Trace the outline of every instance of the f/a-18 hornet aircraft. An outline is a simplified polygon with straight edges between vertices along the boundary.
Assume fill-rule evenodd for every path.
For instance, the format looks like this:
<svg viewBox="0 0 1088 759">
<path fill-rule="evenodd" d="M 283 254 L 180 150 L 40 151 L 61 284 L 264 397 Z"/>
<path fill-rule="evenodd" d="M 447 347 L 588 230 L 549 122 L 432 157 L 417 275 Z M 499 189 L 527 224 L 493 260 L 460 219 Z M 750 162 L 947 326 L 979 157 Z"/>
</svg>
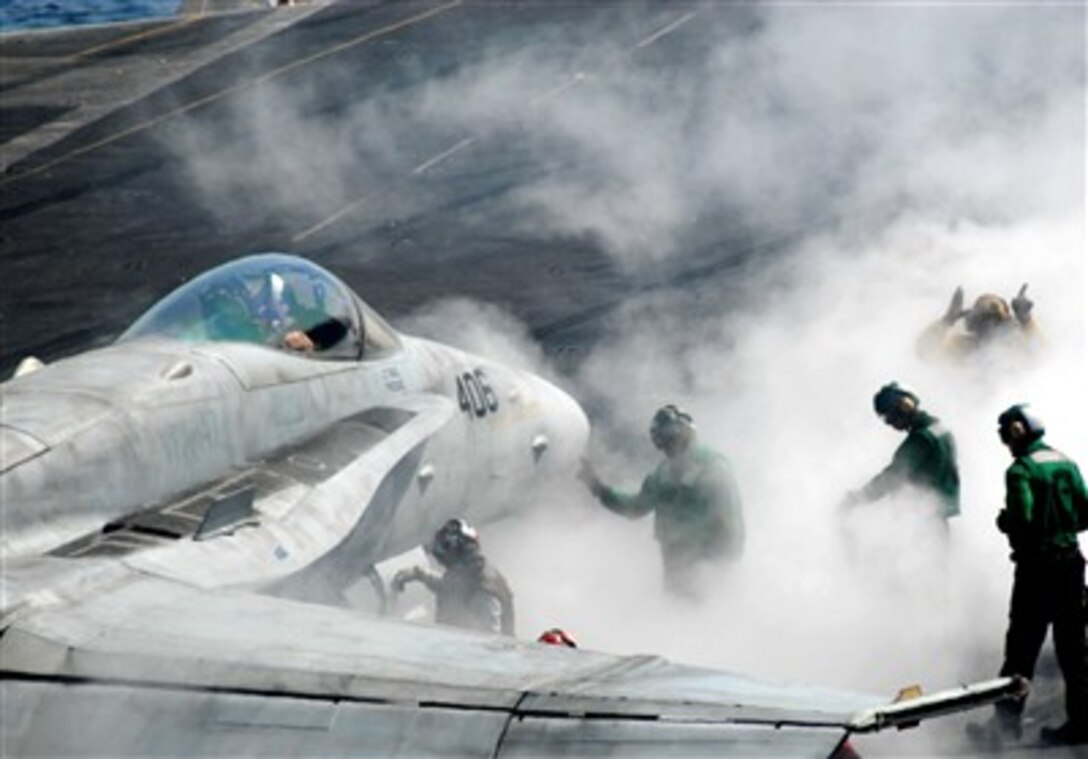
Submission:
<svg viewBox="0 0 1088 759">
<path fill-rule="evenodd" d="M 417 546 L 450 516 L 484 523 L 527 501 L 530 488 L 572 471 L 586 444 L 589 423 L 576 401 L 546 381 L 440 344 L 397 333 L 336 277 L 310 262 L 281 253 L 244 257 L 195 278 L 155 305 L 112 345 L 20 373 L 2 385 L 0 485 L 3 502 L 3 589 L 0 628 L 2 751 L 12 755 L 476 755 L 601 754 L 832 755 L 849 735 L 986 703 L 1018 691 L 1020 683 L 1003 679 L 892 705 L 872 696 L 764 683 L 648 657 L 620 657 L 365 615 L 340 603 L 342 591 L 368 575 L 381 590 L 380 562 Z"/>
</svg>

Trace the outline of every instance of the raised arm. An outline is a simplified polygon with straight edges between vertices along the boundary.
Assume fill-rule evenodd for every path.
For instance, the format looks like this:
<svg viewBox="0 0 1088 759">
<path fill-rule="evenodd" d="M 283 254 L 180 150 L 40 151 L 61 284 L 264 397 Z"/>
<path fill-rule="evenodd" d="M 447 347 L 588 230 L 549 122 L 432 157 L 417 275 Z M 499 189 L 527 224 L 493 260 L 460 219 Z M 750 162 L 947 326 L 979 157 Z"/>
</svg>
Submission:
<svg viewBox="0 0 1088 759">
<path fill-rule="evenodd" d="M 615 513 L 631 518 L 640 518 L 654 509 L 655 501 L 653 496 L 654 478 L 652 474 L 644 479 L 641 489 L 636 493 L 620 491 L 605 484 L 597 475 L 589 461 L 583 461 L 579 473 L 579 478 L 589 489 L 594 496 L 607 508 Z"/>
</svg>

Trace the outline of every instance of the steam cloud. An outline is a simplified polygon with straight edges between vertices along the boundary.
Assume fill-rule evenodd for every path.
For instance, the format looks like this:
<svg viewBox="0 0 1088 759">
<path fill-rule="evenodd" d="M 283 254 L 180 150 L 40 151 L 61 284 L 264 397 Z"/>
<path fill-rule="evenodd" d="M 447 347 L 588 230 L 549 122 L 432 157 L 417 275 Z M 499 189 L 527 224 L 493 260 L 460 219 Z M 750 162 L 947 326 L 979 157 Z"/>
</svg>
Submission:
<svg viewBox="0 0 1088 759">
<path fill-rule="evenodd" d="M 525 518 L 484 529 L 485 547 L 517 589 L 521 635 L 563 625 L 590 649 L 648 653 L 775 678 L 820 683 L 891 695 L 901 686 L 918 681 L 928 690 L 992 676 L 999 665 L 1011 571 L 1003 538 L 993 527 L 1008 457 L 994 433 L 996 415 L 1011 402 L 1029 401 L 1049 425 L 1048 440 L 1088 468 L 1084 228 L 1085 40 L 1083 7 L 998 5 L 775 5 L 741 9 L 708 4 L 654 45 L 608 43 L 557 55 L 557 39 L 489 53 L 445 81 L 369 99 L 334 124 L 316 120 L 274 88 L 255 96 L 256 113 L 275 108 L 275 136 L 254 116 L 255 150 L 272 164 L 220 155 L 194 131 L 187 144 L 203 148 L 193 177 L 214 198 L 268 170 L 267 187 L 291 187 L 283 213 L 311 215 L 357 196 L 359 181 L 338 168 L 369 156 L 377 178 L 400 160 L 395 123 L 428 124 L 438 138 L 470 135 L 515 144 L 548 168 L 509 197 L 508 221 L 541 238 L 589 237 L 627 273 L 683 266 L 695 252 L 740 260 L 769 241 L 779 241 L 726 287 L 720 279 L 630 301 L 609 319 L 605 338 L 566 384 L 583 396 L 606 399 L 591 453 L 608 480 L 634 488 L 655 460 L 644 430 L 655 407 L 676 401 L 693 412 L 702 438 L 733 459 L 745 500 L 750 542 L 744 561 L 700 607 L 665 598 L 649 519 L 632 523 L 605 514 L 575 482 L 560 484 L 545 504 Z M 912 498 L 877 504 L 844 524 L 836 504 L 887 462 L 900 437 L 873 417 L 869 398 L 892 378 L 912 387 L 959 438 L 964 514 L 953 523 L 950 552 L 935 550 Z M 994 354 L 966 366 L 927 365 L 912 351 L 916 335 L 943 312 L 954 287 L 1011 296 L 1026 281 L 1048 344 L 1040 358 Z M 493 309 L 455 301 L 401 325 L 491 356 L 550 372 L 522 325 Z M 641 18 L 644 36 L 684 15 L 663 5 L 655 26 Z"/>
</svg>

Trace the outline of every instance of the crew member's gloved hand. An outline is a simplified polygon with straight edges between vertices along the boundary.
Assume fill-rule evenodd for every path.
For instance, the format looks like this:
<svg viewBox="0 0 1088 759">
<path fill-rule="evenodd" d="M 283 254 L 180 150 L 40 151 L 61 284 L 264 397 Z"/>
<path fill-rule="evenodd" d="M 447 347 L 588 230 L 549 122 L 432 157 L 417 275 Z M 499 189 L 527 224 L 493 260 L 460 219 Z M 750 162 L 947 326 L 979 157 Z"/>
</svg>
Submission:
<svg viewBox="0 0 1088 759">
<path fill-rule="evenodd" d="M 997 515 L 995 522 L 998 530 L 1003 533 L 1008 533 L 1008 512 L 1003 509 Z"/>
<path fill-rule="evenodd" d="M 577 475 L 579 480 L 583 482 L 591 491 L 596 492 L 601 486 L 601 482 L 592 465 L 588 460 L 583 458 L 580 462 L 579 469 Z"/>
<path fill-rule="evenodd" d="M 1015 316 L 1020 324 L 1026 326 L 1031 318 L 1031 312 L 1034 304 L 1026 295 L 1026 291 L 1028 284 L 1024 283 L 1016 296 L 1011 302 L 1011 306 Z"/>
<path fill-rule="evenodd" d="M 419 579 L 419 571 L 417 566 L 409 569 L 402 569 L 395 574 L 391 582 L 391 586 L 394 592 L 401 593 L 409 582 L 415 581 Z"/>
<path fill-rule="evenodd" d="M 964 296 L 964 292 L 962 286 L 958 286 L 955 290 L 946 312 L 942 318 L 942 321 L 949 326 L 953 325 L 967 313 L 963 308 Z"/>
</svg>

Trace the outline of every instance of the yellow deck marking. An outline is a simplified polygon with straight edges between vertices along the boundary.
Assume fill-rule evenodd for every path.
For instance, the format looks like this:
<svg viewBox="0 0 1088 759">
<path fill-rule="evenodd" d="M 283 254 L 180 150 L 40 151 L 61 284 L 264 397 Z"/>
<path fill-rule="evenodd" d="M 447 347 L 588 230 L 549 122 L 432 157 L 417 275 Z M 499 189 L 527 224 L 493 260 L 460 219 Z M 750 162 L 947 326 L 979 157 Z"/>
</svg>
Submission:
<svg viewBox="0 0 1088 759">
<path fill-rule="evenodd" d="M 81 51 L 69 57 L 70 59 L 77 60 L 91 56 L 103 51 L 122 46 L 135 41 L 152 38 L 180 28 L 192 23 L 202 18 L 200 14 L 193 14 L 178 21 L 153 27 L 121 37 Z"/>
<path fill-rule="evenodd" d="M 344 206 L 332 214 L 303 231 L 296 234 L 290 239 L 294 243 L 299 243 L 365 204 L 369 197 L 364 196 Z M 476 142 L 476 137 L 469 137 L 460 141 L 448 149 L 412 169 L 409 175 L 416 176 L 421 175 L 442 161 Z"/>
<path fill-rule="evenodd" d="M 680 27 L 695 17 L 696 13 L 688 13 L 661 29 L 642 40 L 634 48 L 639 49 L 649 45 Z"/>
<path fill-rule="evenodd" d="M 360 207 L 369 199 L 366 195 L 350 203 L 311 227 L 293 236 L 291 240 L 294 244 L 302 241 L 351 212 Z"/>
<path fill-rule="evenodd" d="M 576 72 L 570 79 L 537 96 L 533 97 L 529 102 L 530 107 L 536 108 L 545 102 L 562 94 L 571 88 L 578 85 L 588 77 L 582 72 Z"/>
<path fill-rule="evenodd" d="M 303 231 L 290 238 L 294 244 L 302 241 L 347 215 L 363 205 L 367 198 L 363 197 L 350 203 Z M 536 108 L 557 97 L 587 80 L 589 75 L 577 71 L 571 78 L 547 91 L 531 98 L 528 102 L 530 107 Z M 418 165 L 409 172 L 410 177 L 422 175 L 438 164 L 461 150 L 474 144 L 479 139 L 473 135 L 462 140 L 443 152 Z M 695 18 L 696 13 L 692 12 L 681 16 L 664 27 L 654 32 L 636 44 L 631 50 L 637 50 L 647 46 L 674 31 Z"/>
<path fill-rule="evenodd" d="M 424 173 L 442 161 L 463 149 L 471 145 L 476 141 L 476 137 L 468 137 L 460 141 L 448 149 L 412 169 L 410 173 L 413 175 L 418 175 Z"/>
<path fill-rule="evenodd" d="M 295 69 L 400 30 L 440 14 L 461 5 L 463 0 L 454 0 L 446 4 L 352 39 L 277 68 L 251 80 L 234 85 L 166 112 L 146 121 L 135 124 L 128 128 L 20 173 L 0 179 L 0 187 L 7 186 L 27 177 L 33 176 L 68 161 L 135 134 L 143 132 L 171 118 L 197 109 L 222 99 L 227 96 L 262 84 Z"/>
</svg>

